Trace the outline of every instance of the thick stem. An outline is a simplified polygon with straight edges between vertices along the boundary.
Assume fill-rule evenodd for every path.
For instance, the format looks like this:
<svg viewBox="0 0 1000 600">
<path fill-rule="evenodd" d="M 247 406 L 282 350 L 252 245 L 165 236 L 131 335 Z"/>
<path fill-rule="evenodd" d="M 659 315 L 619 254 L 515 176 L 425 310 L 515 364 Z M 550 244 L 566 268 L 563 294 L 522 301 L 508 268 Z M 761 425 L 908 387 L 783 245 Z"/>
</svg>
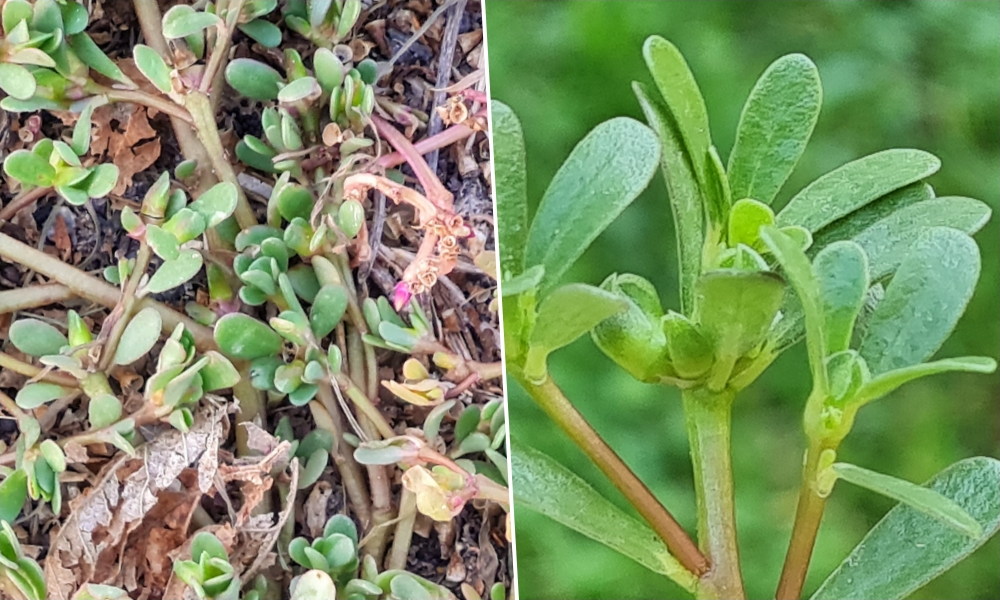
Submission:
<svg viewBox="0 0 1000 600">
<path fill-rule="evenodd" d="M 422 156 L 436 149 L 440 149 L 467 138 L 477 132 L 464 124 L 456 124 L 439 133 L 412 144 L 413 148 Z M 375 162 L 376 166 L 387 169 L 397 166 L 407 161 L 407 157 L 398 151 L 380 156 Z"/>
<path fill-rule="evenodd" d="M 546 413 L 573 441 L 610 480 L 663 540 L 669 550 L 683 566 L 693 573 L 700 575 L 709 570 L 707 560 L 677 521 L 657 499 L 648 488 L 607 444 L 568 400 L 556 384 L 548 376 L 539 384 L 531 383 L 527 378 L 518 376 L 518 381 Z"/>
<path fill-rule="evenodd" d="M 410 166 L 424 190 L 426 198 L 440 208 L 449 211 L 453 209 L 453 196 L 444 186 L 423 158 L 421 154 L 407 138 L 390 124 L 373 114 L 372 120 L 379 134 L 388 141 L 395 150 L 403 155 L 405 160 Z"/>
<path fill-rule="evenodd" d="M 53 187 L 37 187 L 21 193 L 16 196 L 2 209 L 0 209 L 0 222 L 9 220 L 16 215 L 18 211 L 50 193 L 53 191 Z"/>
<path fill-rule="evenodd" d="M 0 232 L 0 256 L 54 279 L 82 297 L 113 309 L 117 304 L 121 293 L 119 289 L 95 278 L 91 275 Z M 163 331 L 168 334 L 181 322 L 192 335 L 196 346 L 203 351 L 217 349 L 213 336 L 212 330 L 161 303 L 145 297 L 138 304 L 137 309 L 152 306 L 159 312 L 162 320 Z"/>
<path fill-rule="evenodd" d="M 734 492 L 730 448 L 731 407 L 736 394 L 730 391 L 714 393 L 702 388 L 683 391 L 684 407 L 687 420 L 694 474 L 698 514 L 699 546 L 712 564 L 711 570 L 701 576 L 696 597 L 703 600 L 737 600 L 745 598 L 739 562 L 734 504 Z"/>
<path fill-rule="evenodd" d="M 394 532 L 392 544 L 386 564 L 387 570 L 406 569 L 408 555 L 412 540 L 413 529 L 417 514 L 416 505 L 416 497 L 414 493 L 404 488 L 401 493 L 399 513 L 399 518 Z"/>
<path fill-rule="evenodd" d="M 76 296 L 71 289 L 61 284 L 44 284 L 31 287 L 0 291 L 0 314 L 4 314 L 31 309 L 51 304 L 64 302 Z"/>
<path fill-rule="evenodd" d="M 30 378 L 38 378 L 39 381 L 43 381 L 71 388 L 79 387 L 79 382 L 73 378 L 62 373 L 54 372 L 45 373 L 44 369 L 28 363 L 23 362 L 12 356 L 0 351 L 0 368 L 6 369 Z"/>
<path fill-rule="evenodd" d="M 139 91 L 125 90 L 119 90 L 97 85 L 86 87 L 87 91 L 105 96 L 110 102 L 127 102 L 151 108 L 168 115 L 173 118 L 189 124 L 193 122 L 191 115 L 183 108 L 167 98 Z"/>
<path fill-rule="evenodd" d="M 777 591 L 775 596 L 776 600 L 798 600 L 801 595 L 825 506 L 826 499 L 819 494 L 816 488 L 816 483 L 820 458 L 824 448 L 819 444 L 811 443 L 807 450 L 795 519 L 788 549 Z"/>
<path fill-rule="evenodd" d="M 217 177 L 221 181 L 232 183 L 236 188 L 238 195 L 238 202 L 234 215 L 241 228 L 245 229 L 258 224 L 256 217 L 237 178 L 237 174 L 229 160 L 221 140 L 210 99 L 206 94 L 198 91 L 190 91 L 185 98 L 185 106 L 191 114 L 198 138 L 206 150 L 209 159 Z"/>
<path fill-rule="evenodd" d="M 334 396 L 332 388 L 326 385 L 319 385 L 316 401 L 310 403 L 311 412 L 318 426 L 332 432 L 335 442 L 331 450 L 331 456 L 338 471 L 350 502 L 359 520 L 363 523 L 370 523 L 372 519 L 370 498 L 364 483 L 360 467 L 349 450 L 342 451 L 344 427 L 343 416 Z"/>
</svg>

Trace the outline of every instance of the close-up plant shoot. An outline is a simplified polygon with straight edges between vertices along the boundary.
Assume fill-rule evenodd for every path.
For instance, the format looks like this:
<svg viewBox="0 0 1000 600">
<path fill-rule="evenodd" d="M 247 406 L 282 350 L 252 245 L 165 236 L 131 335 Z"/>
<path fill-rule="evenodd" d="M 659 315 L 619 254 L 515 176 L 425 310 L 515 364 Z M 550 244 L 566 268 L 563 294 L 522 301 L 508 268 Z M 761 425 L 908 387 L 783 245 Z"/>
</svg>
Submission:
<svg viewBox="0 0 1000 600">
<path fill-rule="evenodd" d="M 504 600 L 512 584 L 507 459 L 488 140 L 482 7 L 466 0 L 201 0 L 189 4 L 151 0 L 0 0 L 0 595 L 13 600 L 188 599 Z"/>
<path fill-rule="evenodd" d="M 739 116 L 731 152 L 724 157 L 713 142 L 705 100 L 680 48 L 661 36 L 650 36 L 641 49 L 650 80 L 632 85 L 647 124 L 623 116 L 604 121 L 581 139 L 551 180 L 532 215 L 527 190 L 532 162 L 517 114 L 502 102 L 492 103 L 507 373 L 617 491 L 614 503 L 576 474 L 580 466 L 563 464 L 513 437 L 512 466 L 515 505 L 542 514 L 672 580 L 696 599 L 747 599 L 745 580 L 774 580 L 777 600 L 893 600 L 905 598 L 976 550 L 1000 529 L 1000 459 L 968 457 L 913 482 L 882 471 L 878 463 L 850 461 L 851 431 L 864 424 L 869 405 L 891 396 L 898 409 L 910 381 L 960 372 L 987 374 L 997 369 L 994 357 L 938 355 L 975 292 L 980 273 L 980 250 L 972 236 L 990 220 L 990 208 L 981 201 L 934 189 L 924 181 L 943 167 L 939 158 L 924 149 L 892 148 L 850 160 L 794 192 L 784 204 L 774 202 L 807 147 L 824 101 L 821 73 L 807 55 L 776 56 L 751 89 Z M 592 402 L 614 403 L 616 398 L 570 398 L 549 364 L 550 355 L 586 334 L 608 359 L 636 380 L 644 382 L 664 422 L 684 422 L 688 436 L 697 526 L 685 527 L 672 511 L 676 507 L 658 497 L 579 411 Z M 660 167 L 678 244 L 674 253 L 655 257 L 666 271 L 676 261 L 678 298 L 665 298 L 648 279 L 632 273 L 612 272 L 598 285 L 563 281 L 575 261 L 648 185 Z M 795 446 L 776 456 L 760 456 L 756 472 L 734 471 L 731 442 L 732 420 L 741 418 L 741 395 L 785 353 L 805 355 L 812 391 L 796 399 L 801 427 Z M 742 569 L 734 490 L 743 478 L 764 478 L 772 461 L 802 465 L 797 507 L 784 516 L 792 524 L 781 574 Z M 816 589 L 804 588 L 824 511 L 850 485 L 890 499 L 895 504 Z M 657 397 L 656 386 L 679 389 L 680 406 Z M 517 543 L 534 539 L 532 529 L 516 528 Z M 628 251 L 645 252 L 644 241 L 635 238 Z M 658 457 L 664 465 L 683 460 L 678 455 Z M 521 581 L 523 598 L 538 597 Z M 982 343 L 981 352 L 991 354 L 996 344 Z M 591 370 L 590 380 L 609 376 Z"/>
</svg>

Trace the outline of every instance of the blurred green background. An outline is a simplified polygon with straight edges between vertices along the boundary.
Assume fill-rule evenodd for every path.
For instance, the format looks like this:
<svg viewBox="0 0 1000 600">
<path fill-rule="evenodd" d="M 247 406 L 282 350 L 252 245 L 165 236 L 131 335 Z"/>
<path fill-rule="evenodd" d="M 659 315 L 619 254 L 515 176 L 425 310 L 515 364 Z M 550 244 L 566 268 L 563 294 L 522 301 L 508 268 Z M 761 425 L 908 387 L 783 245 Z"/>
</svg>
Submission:
<svg viewBox="0 0 1000 600">
<path fill-rule="evenodd" d="M 779 206 L 814 178 L 851 159 L 890 147 L 913 147 L 932 151 L 943 159 L 943 169 L 929 181 L 940 195 L 962 195 L 983 199 L 997 211 L 1000 189 L 1000 3 L 993 1 L 800 1 L 540 2 L 486 0 L 491 94 L 515 108 L 524 125 L 528 157 L 530 198 L 537 203 L 551 177 L 577 141 L 599 122 L 621 114 L 643 119 L 630 88 L 631 80 L 650 81 L 640 54 L 645 37 L 657 33 L 674 42 L 686 56 L 706 98 L 716 145 L 727 157 L 744 98 L 767 65 L 782 54 L 801 51 L 817 62 L 824 86 L 824 106 L 809 148 L 777 201 Z M 735 411 L 734 454 L 740 546 L 749 597 L 772 599 L 790 531 L 801 462 L 800 410 L 810 385 L 802 346 L 787 352 L 762 379 L 740 396 Z M 915 383 L 864 410 L 838 458 L 915 481 L 923 481 L 953 462 L 972 455 L 1000 456 L 1000 407 L 997 377 L 945 375 Z M 584 338 L 554 355 L 551 368 L 568 395 L 690 531 L 694 524 L 694 500 L 683 420 L 677 391 L 634 382 Z M 516 511 L 519 589 L 521 599 L 659 599 L 687 597 L 680 588 L 623 557 L 529 510 Z M 595 243 L 567 279 L 597 284 L 612 271 L 636 272 L 656 283 L 666 307 L 677 308 L 675 245 L 662 180 L 658 174 L 647 192 Z M 848 484 L 839 485 L 829 504 L 807 585 L 809 594 L 893 503 Z M 982 280 L 973 302 L 941 355 L 999 355 L 997 216 L 976 238 L 984 255 Z M 626 503 L 513 382 L 510 391 L 511 434 L 559 459 L 621 506 Z M 917 599 L 1000 599 L 1000 539 L 996 539 L 913 597 Z"/>
</svg>

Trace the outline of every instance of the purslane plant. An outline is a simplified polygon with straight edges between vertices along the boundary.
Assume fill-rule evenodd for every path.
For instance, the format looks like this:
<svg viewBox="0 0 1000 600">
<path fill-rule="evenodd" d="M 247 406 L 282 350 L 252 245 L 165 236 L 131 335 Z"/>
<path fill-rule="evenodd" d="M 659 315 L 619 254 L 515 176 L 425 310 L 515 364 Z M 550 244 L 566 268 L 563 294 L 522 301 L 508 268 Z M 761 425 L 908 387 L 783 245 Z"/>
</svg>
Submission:
<svg viewBox="0 0 1000 600">
<path fill-rule="evenodd" d="M 619 511 L 568 470 L 533 449 L 514 446 L 512 460 L 516 501 L 606 544 L 680 584 L 698 598 L 731 600 L 745 597 L 737 549 L 729 439 L 732 407 L 739 391 L 753 383 L 779 355 L 804 337 L 814 386 L 802 413 L 807 445 L 798 510 L 777 599 L 799 599 L 824 505 L 838 479 L 862 486 L 900 501 L 811 598 L 903 598 L 980 546 L 1000 528 L 1000 461 L 981 457 L 959 462 L 921 486 L 837 460 L 837 451 L 863 406 L 920 377 L 950 371 L 993 372 L 996 361 L 978 356 L 930 360 L 951 333 L 974 290 L 979 274 L 979 250 L 969 236 L 988 221 L 990 208 L 975 199 L 937 196 L 923 181 L 941 166 L 936 156 L 918 150 L 892 149 L 850 162 L 808 185 L 777 212 L 771 206 L 806 146 L 821 107 L 821 85 L 816 67 L 803 55 L 782 56 L 764 72 L 746 101 L 728 164 L 712 144 L 704 100 L 679 50 L 664 39 L 652 36 L 643 48 L 656 90 L 636 82 L 634 89 L 651 128 L 624 118 L 600 124 L 580 142 L 552 180 L 531 220 L 528 215 L 524 142 L 518 120 L 506 105 L 493 104 L 505 341 L 509 373 L 621 491 L 647 523 Z M 575 409 L 548 374 L 547 355 L 589 331 L 598 348 L 635 378 L 680 388 L 689 433 L 698 513 L 697 544 Z M 635 274 L 611 274 L 599 288 L 577 283 L 558 285 L 563 274 L 610 222 L 646 187 L 659 157 L 677 232 L 680 294 L 677 310 L 664 309 L 654 285 Z"/>
</svg>

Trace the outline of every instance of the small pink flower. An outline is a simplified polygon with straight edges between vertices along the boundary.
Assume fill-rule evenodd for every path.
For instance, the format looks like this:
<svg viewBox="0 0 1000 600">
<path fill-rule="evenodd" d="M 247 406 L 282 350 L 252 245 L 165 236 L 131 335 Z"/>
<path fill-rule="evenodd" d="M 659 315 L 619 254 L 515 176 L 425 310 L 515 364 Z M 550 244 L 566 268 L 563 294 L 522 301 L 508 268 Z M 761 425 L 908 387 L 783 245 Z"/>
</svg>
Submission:
<svg viewBox="0 0 1000 600">
<path fill-rule="evenodd" d="M 400 281 L 395 287 L 393 291 L 393 303 L 395 310 L 399 310 L 407 306 L 412 298 L 412 293 L 409 284 L 404 281 Z"/>
</svg>

